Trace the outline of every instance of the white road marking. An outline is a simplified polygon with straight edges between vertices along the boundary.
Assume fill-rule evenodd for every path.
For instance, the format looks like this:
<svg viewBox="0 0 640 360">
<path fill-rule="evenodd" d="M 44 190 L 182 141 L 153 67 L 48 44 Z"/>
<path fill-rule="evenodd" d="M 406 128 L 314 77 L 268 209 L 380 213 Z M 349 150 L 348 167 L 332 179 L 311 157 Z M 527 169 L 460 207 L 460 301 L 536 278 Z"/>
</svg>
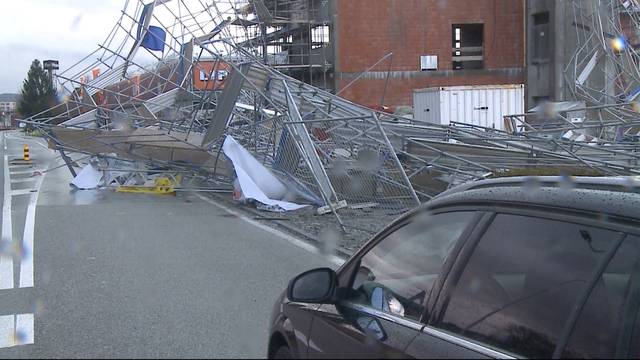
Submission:
<svg viewBox="0 0 640 360">
<path fill-rule="evenodd" d="M 11 175 L 33 175 L 33 174 L 35 170 L 32 170 L 28 171 L 24 171 L 16 172 L 12 172 Z M 6 159 L 6 156 L 5 157 Z"/>
<path fill-rule="evenodd" d="M 27 288 L 34 287 L 34 240 L 35 218 L 38 197 L 44 178 L 44 174 L 38 178 L 35 188 L 36 192 L 30 193 L 32 194 L 28 205 L 24 228 L 22 247 L 23 250 L 20 265 L 20 288 Z"/>
<path fill-rule="evenodd" d="M 283 232 L 258 222 L 230 208 L 200 194 L 194 194 L 199 198 L 204 201 L 218 207 L 232 215 L 233 215 L 252 225 L 272 234 L 282 238 L 292 244 L 302 249 L 315 255 L 323 255 L 321 251 L 316 247 L 306 242 L 300 240 Z M 341 266 L 346 260 L 334 255 L 327 257 L 331 262 L 337 266 Z"/>
<path fill-rule="evenodd" d="M 13 179 L 11 180 L 11 184 L 17 184 L 22 183 L 31 182 L 36 180 L 36 178 L 26 178 L 24 179 Z"/>
<path fill-rule="evenodd" d="M 12 315 L 0 316 L 0 348 L 6 348 L 30 344 L 34 344 L 34 314 L 20 314 L 16 315 Z"/>
<path fill-rule="evenodd" d="M 9 347 L 14 346 L 15 338 L 15 315 L 9 315 L 5 316 L 0 316 L 0 348 L 5 348 Z"/>
<path fill-rule="evenodd" d="M 11 196 L 32 195 L 30 194 L 33 194 L 35 189 L 20 189 L 16 190 L 11 190 L 10 192 Z"/>
<path fill-rule="evenodd" d="M 23 345 L 34 344 L 34 314 L 20 314 L 16 316 L 16 335 L 17 345 Z"/>
<path fill-rule="evenodd" d="M 13 246 L 12 229 L 12 208 L 11 193 L 10 174 L 8 166 L 8 157 L 5 153 L 4 158 L 4 197 L 2 211 L 2 244 L 4 250 L 0 257 L 0 289 L 14 289 L 13 254 L 12 250 Z M 4 147 L 6 150 L 7 144 L 6 135 L 3 137 Z"/>
<path fill-rule="evenodd" d="M 30 138 L 20 137 L 22 136 L 16 137 L 8 134 L 4 135 L 8 138 L 15 140 L 22 141 L 28 141 L 33 142 L 37 145 L 42 147 L 48 150 L 53 150 L 48 147 L 49 146 L 44 144 L 40 141 L 46 141 L 39 138 Z"/>
</svg>

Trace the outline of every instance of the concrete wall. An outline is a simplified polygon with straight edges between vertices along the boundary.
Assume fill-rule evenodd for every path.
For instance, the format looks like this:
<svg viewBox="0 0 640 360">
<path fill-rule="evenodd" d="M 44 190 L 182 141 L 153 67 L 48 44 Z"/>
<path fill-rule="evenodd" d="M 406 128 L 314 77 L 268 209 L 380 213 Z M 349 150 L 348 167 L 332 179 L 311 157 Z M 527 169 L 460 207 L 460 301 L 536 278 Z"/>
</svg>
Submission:
<svg viewBox="0 0 640 360">
<path fill-rule="evenodd" d="M 578 40 L 579 31 L 583 42 L 590 30 L 581 30 L 573 24 L 577 14 L 588 14 L 594 11 L 609 11 L 606 7 L 598 9 L 596 0 L 581 0 L 576 2 L 567 0 L 560 1 L 552 0 L 527 0 L 526 9 L 526 28 L 527 42 L 526 61 L 527 65 L 526 76 L 526 91 L 527 109 L 534 107 L 538 103 L 536 99 L 547 98 L 550 102 L 571 101 L 579 98 L 574 92 L 573 86 L 585 63 L 591 55 L 585 49 L 595 48 L 600 45 L 595 44 L 585 47 Z M 549 29 L 548 33 L 549 57 L 548 61 L 541 61 L 533 57 L 536 32 L 534 21 L 534 15 L 549 11 Z M 614 70 L 608 58 L 601 56 L 587 83 L 588 87 L 595 89 L 605 89 L 608 85 L 605 74 Z M 575 72 L 575 56 L 578 51 L 578 58 L 581 63 Z M 595 92 L 591 96 L 597 99 L 600 95 Z M 606 93 L 614 93 L 613 88 L 607 89 Z M 590 28 L 591 23 L 581 24 Z M 606 32 L 608 24 L 603 24 Z M 583 47 L 582 51 L 578 50 Z"/>
<path fill-rule="evenodd" d="M 336 91 L 340 91 L 357 76 L 390 52 L 394 53 L 391 69 L 391 75 L 383 104 L 392 108 L 412 104 L 412 90 L 437 86 L 515 84 L 524 83 L 524 0 L 338 0 L 335 25 L 336 63 Z M 452 25 L 467 23 L 484 23 L 484 53 L 485 65 L 483 70 L 452 70 Z M 385 61 L 368 73 L 359 81 L 341 94 L 348 99 L 372 107 L 379 106 L 383 95 L 390 62 Z M 438 55 L 438 71 L 420 71 L 420 59 L 421 55 Z"/>
</svg>

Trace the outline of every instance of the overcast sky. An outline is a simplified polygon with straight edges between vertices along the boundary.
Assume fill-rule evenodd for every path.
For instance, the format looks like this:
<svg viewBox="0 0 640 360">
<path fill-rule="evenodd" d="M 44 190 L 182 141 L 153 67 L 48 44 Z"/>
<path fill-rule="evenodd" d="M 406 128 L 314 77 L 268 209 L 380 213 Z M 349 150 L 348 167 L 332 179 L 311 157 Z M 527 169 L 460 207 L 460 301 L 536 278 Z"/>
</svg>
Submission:
<svg viewBox="0 0 640 360">
<path fill-rule="evenodd" d="M 18 93 L 31 63 L 35 59 L 41 60 L 52 59 L 59 60 L 61 69 L 65 69 L 83 58 L 97 48 L 106 38 L 116 23 L 124 6 L 125 0 L 0 0 L 0 93 Z"/>
</svg>

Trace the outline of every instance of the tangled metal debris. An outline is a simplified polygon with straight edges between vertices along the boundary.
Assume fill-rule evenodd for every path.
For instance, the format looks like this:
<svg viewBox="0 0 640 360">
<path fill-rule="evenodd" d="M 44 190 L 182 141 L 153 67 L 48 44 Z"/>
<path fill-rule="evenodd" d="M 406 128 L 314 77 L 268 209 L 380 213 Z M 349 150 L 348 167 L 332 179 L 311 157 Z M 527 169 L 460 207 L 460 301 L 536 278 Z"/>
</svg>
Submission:
<svg viewBox="0 0 640 360">
<path fill-rule="evenodd" d="M 599 103 L 563 105 L 551 112 L 539 111 L 504 118 L 506 132 L 460 123 L 445 126 L 418 122 L 366 108 L 281 73 L 261 60 L 255 29 L 261 26 L 260 14 L 268 10 L 261 1 L 225 0 L 206 4 L 199 0 L 158 0 L 146 2 L 127 1 L 121 17 L 104 44 L 82 61 L 56 76 L 59 87 L 67 92 L 67 99 L 57 107 L 25 121 L 46 133 L 52 147 L 59 151 L 74 176 L 76 166 L 69 153 L 79 153 L 131 163 L 143 163 L 155 171 L 175 171 L 210 184 L 232 184 L 235 176 L 232 166 L 224 160 L 223 143 L 229 135 L 306 202 L 332 213 L 344 230 L 357 229 L 363 218 L 372 218 L 368 232 L 375 232 L 385 225 L 381 218 L 406 212 L 420 203 L 456 185 L 522 169 L 553 168 L 560 171 L 582 167 L 602 175 L 638 175 L 638 141 L 628 129 L 640 129 L 640 122 L 630 103 L 608 105 Z M 581 123 L 567 118 L 567 112 L 585 114 Z M 341 215 L 345 206 L 360 213 L 357 217 Z M 623 129 L 626 137 L 618 136 Z"/>
</svg>

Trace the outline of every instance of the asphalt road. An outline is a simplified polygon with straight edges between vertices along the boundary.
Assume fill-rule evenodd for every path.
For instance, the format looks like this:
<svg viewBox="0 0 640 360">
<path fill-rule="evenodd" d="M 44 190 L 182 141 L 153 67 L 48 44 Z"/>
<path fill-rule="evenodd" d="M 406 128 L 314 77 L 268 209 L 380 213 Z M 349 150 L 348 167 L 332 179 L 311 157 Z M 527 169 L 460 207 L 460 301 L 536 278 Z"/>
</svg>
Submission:
<svg viewBox="0 0 640 360">
<path fill-rule="evenodd" d="M 23 144 L 29 143 L 34 165 L 8 166 L 10 191 L 3 190 L 4 208 L 11 202 L 10 221 L 2 217 L 3 236 L 13 245 L 3 247 L 3 256 L 0 260 L 0 358 L 157 357 L 265 357 L 269 317 L 273 303 L 290 278 L 309 268 L 336 265 L 326 258 L 308 251 L 276 232 L 267 231 L 191 194 L 163 197 L 148 195 L 117 194 L 111 191 L 72 191 L 68 184 L 71 178 L 65 167 L 32 177 L 34 171 L 41 171 L 62 164 L 53 152 L 32 139 L 23 139 L 16 133 L 6 135 L 7 150 L 0 144 L 0 151 L 9 159 L 21 157 Z M 6 190 L 7 174 L 3 169 L 2 174 Z"/>
</svg>

